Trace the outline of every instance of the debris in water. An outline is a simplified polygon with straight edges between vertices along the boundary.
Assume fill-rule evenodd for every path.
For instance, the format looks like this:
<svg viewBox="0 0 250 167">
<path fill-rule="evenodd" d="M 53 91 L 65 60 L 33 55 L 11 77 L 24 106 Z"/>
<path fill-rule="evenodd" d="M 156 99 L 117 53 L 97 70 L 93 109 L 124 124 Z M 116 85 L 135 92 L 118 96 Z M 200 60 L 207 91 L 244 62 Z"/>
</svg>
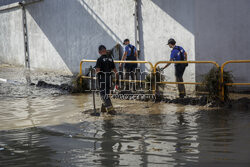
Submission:
<svg viewBox="0 0 250 167">
<path fill-rule="evenodd" d="M 220 82 L 221 74 L 220 69 L 213 67 L 208 73 L 203 76 L 203 81 L 202 81 L 204 86 L 203 86 L 205 90 L 209 93 L 208 98 L 216 102 L 220 102 L 220 98 L 219 96 L 221 89 L 220 91 L 219 85 L 221 84 Z M 231 100 L 229 98 L 229 88 L 233 86 L 224 85 L 226 84 L 224 83 L 233 83 L 233 78 L 234 78 L 231 72 L 224 71 L 223 75 L 224 87 L 224 95 L 225 101 Z"/>
<path fill-rule="evenodd" d="M 72 88 L 73 87 L 67 84 L 55 85 L 57 84 L 51 84 L 41 80 L 39 80 L 36 86 L 38 87 L 49 88 L 55 88 L 68 91 L 69 92 L 71 92 Z"/>
</svg>

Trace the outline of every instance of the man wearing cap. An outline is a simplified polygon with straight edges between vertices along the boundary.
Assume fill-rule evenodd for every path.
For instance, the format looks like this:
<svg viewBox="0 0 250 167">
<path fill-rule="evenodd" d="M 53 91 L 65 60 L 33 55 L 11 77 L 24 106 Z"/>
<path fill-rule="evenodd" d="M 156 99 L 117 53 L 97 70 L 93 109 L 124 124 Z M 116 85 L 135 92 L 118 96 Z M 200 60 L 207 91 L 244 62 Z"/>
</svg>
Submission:
<svg viewBox="0 0 250 167">
<path fill-rule="evenodd" d="M 135 46 L 131 45 L 129 39 L 125 39 L 123 43 L 125 45 L 126 45 L 124 50 L 124 54 L 121 60 L 123 61 L 125 60 L 132 61 L 136 61 L 138 58 L 137 50 Z M 126 76 L 125 76 L 127 81 L 129 78 L 129 74 L 131 77 L 133 81 L 135 78 L 135 71 L 137 67 L 137 63 L 125 63 L 125 64 L 124 68 L 125 67 Z M 126 89 L 128 89 L 128 84 L 126 84 Z M 122 67 L 122 63 L 120 63 L 120 67 Z M 132 88 L 135 90 L 135 87 Z"/>
<path fill-rule="evenodd" d="M 109 115 L 110 114 L 112 115 L 116 114 L 116 112 L 113 107 L 109 96 L 110 91 L 111 87 L 111 71 L 114 71 L 116 74 L 116 79 L 118 79 L 117 72 L 114 62 L 111 56 L 109 55 L 107 55 L 106 47 L 104 45 L 100 45 L 98 49 L 99 53 L 101 56 L 97 59 L 96 66 L 95 65 L 98 80 L 100 91 L 100 95 L 103 102 L 101 112 L 107 111 Z M 117 81 L 116 84 L 118 84 Z"/>
<path fill-rule="evenodd" d="M 187 54 L 184 49 L 180 46 L 176 46 L 176 41 L 172 38 L 168 40 L 168 44 L 170 48 L 172 48 L 171 54 L 170 57 L 170 61 L 187 61 Z M 185 69 L 188 64 L 175 63 L 175 70 L 176 82 L 183 82 L 183 76 Z M 185 98 L 183 97 L 186 96 L 185 88 L 184 84 L 178 84 L 179 97 L 181 98 Z M 168 67 L 171 63 L 169 63 L 164 67 L 161 69 L 163 70 Z"/>
</svg>

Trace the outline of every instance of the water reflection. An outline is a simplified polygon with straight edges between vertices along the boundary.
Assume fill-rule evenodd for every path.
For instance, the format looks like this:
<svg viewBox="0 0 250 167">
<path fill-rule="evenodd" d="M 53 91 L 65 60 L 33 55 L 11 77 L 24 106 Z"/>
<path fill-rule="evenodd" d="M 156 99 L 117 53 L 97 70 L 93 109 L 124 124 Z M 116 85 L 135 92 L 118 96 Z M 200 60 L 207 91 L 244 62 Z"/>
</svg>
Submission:
<svg viewBox="0 0 250 167">
<path fill-rule="evenodd" d="M 235 161 L 239 161 L 236 159 L 237 154 L 231 157 L 232 153 L 241 151 L 239 149 L 233 150 L 232 145 L 236 144 L 238 148 L 242 144 L 234 141 L 234 140 L 241 140 L 241 136 L 237 139 L 235 137 L 234 128 L 243 123 L 234 123 L 241 117 L 241 113 L 234 112 L 227 110 L 213 110 L 211 111 L 205 111 L 207 112 L 201 111 L 199 113 L 199 117 L 197 120 L 198 124 L 201 128 L 199 134 L 200 134 L 199 139 L 200 144 L 199 149 L 202 150 L 200 154 L 199 161 L 201 162 L 205 162 L 209 161 L 218 162 L 222 160 L 226 163 L 229 163 Z M 242 134 L 239 128 L 236 133 L 245 136 Z M 233 117 L 236 113 L 238 118 Z"/>
<path fill-rule="evenodd" d="M 228 166 L 235 163 L 241 166 L 248 166 L 250 163 L 249 157 L 250 153 L 250 123 L 250 112 L 218 110 L 203 110 L 190 106 L 181 106 L 163 103 L 149 104 L 150 108 L 145 108 L 146 104 L 141 102 L 121 101 L 115 101 L 116 106 L 119 114 L 113 117 L 105 114 L 94 118 L 89 115 L 89 113 L 82 112 L 83 108 L 87 110 L 92 108 L 92 102 L 88 101 L 92 96 L 79 95 L 75 96 L 45 97 L 37 98 L 0 99 L 0 149 L 0 155 L 1 165 L 8 166 L 36 166 L 40 164 L 44 166 L 146 166 L 213 166 L 217 164 L 225 164 Z"/>
<path fill-rule="evenodd" d="M 104 120 L 103 123 L 103 130 L 104 132 L 102 136 L 102 141 L 100 145 L 103 153 L 102 153 L 99 155 L 103 158 L 100 159 L 102 165 L 105 166 L 114 166 L 119 165 L 119 157 L 120 159 L 119 153 L 121 150 L 122 145 L 120 141 L 116 140 L 114 137 L 118 135 L 120 135 L 113 129 L 114 127 L 114 123 L 113 125 L 112 120 Z"/>
<path fill-rule="evenodd" d="M 44 166 L 56 164 L 52 157 L 55 152 L 52 148 L 46 145 L 46 137 L 36 132 L 36 128 L 32 128 L 28 129 L 21 130 L 5 131 L 0 131 L 0 147 L 5 148 L 0 153 L 1 166 L 33 166 L 31 165 L 38 166 Z"/>
<path fill-rule="evenodd" d="M 176 130 L 175 130 L 177 133 L 174 148 L 175 146 L 175 152 L 172 153 L 173 158 L 174 156 L 176 166 L 181 166 L 186 165 L 191 163 L 189 162 L 197 162 L 198 158 L 198 154 L 199 152 L 198 147 L 199 143 L 197 141 L 197 129 L 195 123 L 196 119 L 189 114 L 185 112 L 185 107 L 179 107 L 176 113 L 177 120 L 176 125 Z"/>
</svg>

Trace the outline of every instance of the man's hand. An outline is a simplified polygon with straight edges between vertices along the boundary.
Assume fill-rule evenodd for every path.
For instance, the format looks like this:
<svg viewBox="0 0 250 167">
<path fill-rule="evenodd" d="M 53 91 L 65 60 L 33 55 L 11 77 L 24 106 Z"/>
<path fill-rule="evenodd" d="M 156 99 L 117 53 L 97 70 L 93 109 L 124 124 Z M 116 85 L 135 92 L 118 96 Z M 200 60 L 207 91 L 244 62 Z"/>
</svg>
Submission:
<svg viewBox="0 0 250 167">
<path fill-rule="evenodd" d="M 160 71 L 160 72 L 164 70 L 166 68 L 164 67 L 163 67 L 159 69 Z"/>
<path fill-rule="evenodd" d="M 119 79 L 116 78 L 115 83 L 117 85 L 119 85 Z"/>
<path fill-rule="evenodd" d="M 122 55 L 122 57 L 121 61 L 124 61 L 126 59 L 127 53 L 125 50 L 123 57 Z M 122 63 L 120 63 L 119 65 L 120 69 L 122 67 Z"/>
</svg>

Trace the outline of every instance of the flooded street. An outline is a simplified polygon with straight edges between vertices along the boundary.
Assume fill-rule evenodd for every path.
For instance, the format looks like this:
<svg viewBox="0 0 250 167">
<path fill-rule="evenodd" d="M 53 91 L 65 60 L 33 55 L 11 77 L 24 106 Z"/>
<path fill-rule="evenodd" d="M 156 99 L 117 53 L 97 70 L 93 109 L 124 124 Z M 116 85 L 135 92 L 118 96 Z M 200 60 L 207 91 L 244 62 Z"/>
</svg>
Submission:
<svg viewBox="0 0 250 167">
<path fill-rule="evenodd" d="M 102 113 L 100 117 L 89 116 L 93 107 L 91 94 L 72 94 L 62 93 L 55 89 L 46 89 L 33 86 L 26 86 L 25 79 L 21 78 L 22 82 L 17 84 L 1 83 L 0 96 L 0 166 L 83 166 L 249 166 L 250 162 L 250 111 L 238 109 L 232 110 L 220 109 L 211 109 L 203 107 L 189 105 L 185 106 L 174 104 L 146 102 L 112 99 L 114 106 L 118 113 L 115 117 Z M 17 81 L 17 75 L 7 75 L 3 69 L 0 73 L 1 77 Z M 100 108 L 101 101 L 98 95 L 96 98 L 97 108 Z M 31 76 L 32 82 L 39 80 Z"/>
<path fill-rule="evenodd" d="M 118 116 L 111 116 L 103 114 L 99 117 L 91 117 L 88 111 L 92 107 L 91 95 L 78 95 L 64 95 L 56 97 L 12 98 L 7 98 L 1 97 L 0 104 L 0 156 L 1 166 L 98 166 L 114 166 L 118 165 L 125 166 L 167 166 L 183 166 L 187 165 L 218 166 L 222 165 L 229 166 L 235 166 L 235 164 L 242 164 L 239 166 L 249 166 L 250 144 L 250 111 L 239 111 L 205 110 L 197 107 L 189 106 L 184 107 L 172 104 L 161 103 L 157 104 L 143 102 L 114 100 L 114 105 L 118 112 Z M 97 101 L 98 107 L 101 101 Z"/>
</svg>

